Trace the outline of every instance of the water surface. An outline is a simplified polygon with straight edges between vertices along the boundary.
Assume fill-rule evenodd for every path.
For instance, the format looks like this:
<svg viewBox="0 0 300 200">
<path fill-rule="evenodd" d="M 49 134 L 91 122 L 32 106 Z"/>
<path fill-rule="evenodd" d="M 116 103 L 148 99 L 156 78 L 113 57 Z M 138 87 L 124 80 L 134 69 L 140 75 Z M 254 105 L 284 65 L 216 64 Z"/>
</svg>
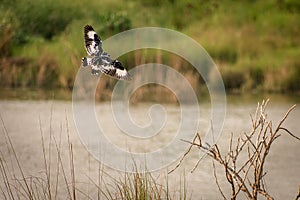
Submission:
<svg viewBox="0 0 300 200">
<path fill-rule="evenodd" d="M 68 142 L 67 137 L 68 133 L 73 144 L 77 177 L 78 182 L 88 182 L 87 176 L 92 176 L 98 168 L 98 163 L 86 150 L 77 133 L 72 111 L 72 102 L 68 101 L 48 100 L 0 100 L 0 113 L 20 161 L 27 174 L 40 177 L 43 170 L 41 132 L 47 145 L 51 134 L 57 142 L 61 137 L 63 153 L 67 155 Z M 282 131 L 281 137 L 275 142 L 267 161 L 266 168 L 267 174 L 265 179 L 271 195 L 278 199 L 292 199 L 296 196 L 300 182 L 300 143 Z M 119 132 L 111 117 L 111 106 L 109 102 L 104 103 L 96 103 L 95 112 L 108 139 L 116 146 L 136 152 L 146 153 L 161 148 L 172 141 L 180 123 L 180 108 L 173 104 L 162 104 L 166 111 L 167 121 L 161 132 L 154 137 L 137 142 Z M 194 173 L 190 173 L 200 157 L 196 149 L 185 160 L 181 168 L 170 175 L 170 184 L 177 185 L 184 170 L 188 186 L 188 190 L 194 199 L 221 199 L 214 180 L 211 160 L 207 158 L 203 159 Z M 236 138 L 239 133 L 251 130 L 250 114 L 254 113 L 257 105 L 257 101 L 261 101 L 263 97 L 248 98 L 240 96 L 228 96 L 227 113 L 223 131 L 218 143 L 222 151 L 227 151 L 231 132 Z M 268 115 L 273 121 L 274 127 L 289 108 L 296 103 L 300 103 L 299 98 L 290 98 L 283 96 L 273 96 L 268 107 Z M 132 119 L 138 124 L 142 126 L 150 122 L 148 112 L 151 103 L 140 103 L 131 107 Z M 203 137 L 210 125 L 210 102 L 200 102 L 200 120 L 198 131 Z M 283 125 L 300 138 L 299 126 L 300 107 L 296 107 Z M 9 160 L 12 153 L 7 150 L 7 141 L 4 135 L 4 130 L 1 126 L 0 133 L 0 149 L 5 160 Z M 224 188 L 225 192 L 230 192 L 223 174 L 222 168 L 218 168 L 218 175 L 220 183 Z M 106 172 L 114 176 L 119 176 L 121 172 L 105 167 Z M 175 151 L 169 151 L 166 156 L 172 156 Z M 84 189 L 88 188 L 85 183 L 81 185 Z M 119 160 L 118 156 L 109 158 Z M 170 169 L 175 166 L 176 162 L 168 168 Z M 166 170 L 162 170 L 161 174 L 166 174 Z M 55 152 L 55 147 L 50 150 Z M 55 168 L 56 162 L 52 162 Z"/>
</svg>

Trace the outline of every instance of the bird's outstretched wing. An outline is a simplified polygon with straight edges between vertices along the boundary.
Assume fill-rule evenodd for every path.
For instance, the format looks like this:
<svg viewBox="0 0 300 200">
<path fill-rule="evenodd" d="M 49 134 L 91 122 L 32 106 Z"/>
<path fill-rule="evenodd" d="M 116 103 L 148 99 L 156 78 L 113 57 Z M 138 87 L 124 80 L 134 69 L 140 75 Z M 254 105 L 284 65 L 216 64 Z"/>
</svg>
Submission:
<svg viewBox="0 0 300 200">
<path fill-rule="evenodd" d="M 103 73 L 110 76 L 120 80 L 131 80 L 131 77 L 127 71 L 123 66 L 118 60 L 114 60 L 108 65 L 101 65 L 100 70 Z"/>
<path fill-rule="evenodd" d="M 87 24 L 84 28 L 84 41 L 86 50 L 89 56 L 97 56 L 101 54 L 103 52 L 102 47 L 102 42 L 98 35 L 97 34 L 94 30 L 92 26 L 88 25 Z"/>
</svg>

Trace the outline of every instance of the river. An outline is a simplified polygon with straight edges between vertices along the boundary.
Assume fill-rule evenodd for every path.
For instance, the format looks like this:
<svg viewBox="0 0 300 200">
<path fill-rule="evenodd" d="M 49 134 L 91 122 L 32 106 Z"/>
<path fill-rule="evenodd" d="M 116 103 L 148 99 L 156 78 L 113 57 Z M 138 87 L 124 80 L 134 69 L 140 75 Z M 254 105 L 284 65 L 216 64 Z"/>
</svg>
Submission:
<svg viewBox="0 0 300 200">
<path fill-rule="evenodd" d="M 12 164 L 11 172 L 18 171 L 16 164 L 12 158 L 12 151 L 8 150 L 8 141 L 4 134 L 6 130 L 13 144 L 22 168 L 28 177 L 42 177 L 45 170 L 42 147 L 42 135 L 44 141 L 47 159 L 49 148 L 52 153 L 50 161 L 52 178 L 54 177 L 57 164 L 56 145 L 61 141 L 60 149 L 67 173 L 69 168 L 68 159 L 68 144 L 72 143 L 77 186 L 92 198 L 96 193 L 91 180 L 97 179 L 97 172 L 99 165 L 96 159 L 97 153 L 88 154 L 87 147 L 92 151 L 94 146 L 100 143 L 96 139 L 84 137 L 90 133 L 90 128 L 78 133 L 79 126 L 74 118 L 74 112 L 71 101 L 51 100 L 31 100 L 1 99 L 0 104 L 0 113 L 6 129 L 1 123 L 0 136 L 0 149 L 2 159 L 7 161 L 8 165 Z M 114 169 L 125 166 L 123 154 L 118 155 L 118 151 L 114 152 L 115 147 L 126 152 L 141 154 L 154 153 L 164 148 L 175 140 L 180 121 L 180 106 L 173 104 L 163 104 L 164 112 L 166 119 L 158 133 L 153 135 L 146 133 L 139 135 L 134 135 L 140 140 L 131 140 L 132 136 L 121 133 L 114 122 L 110 102 L 95 103 L 94 112 L 105 138 L 113 145 L 101 149 L 106 157 L 102 159 L 104 174 L 109 174 L 108 178 L 122 176 L 122 172 Z M 294 199 L 297 195 L 300 182 L 300 142 L 284 132 L 281 132 L 281 136 L 276 140 L 272 147 L 265 167 L 266 171 L 265 180 L 269 193 L 276 199 Z M 170 190 L 175 190 L 184 177 L 186 180 L 188 197 L 192 195 L 192 199 L 222 199 L 215 182 L 211 160 L 208 156 L 203 158 L 194 172 L 190 173 L 200 157 L 196 148 L 184 160 L 183 165 L 169 175 Z M 251 121 L 250 114 L 254 114 L 258 101 L 262 101 L 262 97 L 250 98 L 239 96 L 229 96 L 227 100 L 226 113 L 223 129 L 217 142 L 222 152 L 226 152 L 231 134 L 236 138 L 241 133 L 251 131 Z M 158 181 L 164 182 L 167 175 L 167 170 L 173 169 L 182 154 L 182 148 L 162 151 L 160 155 L 170 158 L 169 163 L 161 163 L 156 159 L 149 156 L 146 160 Z M 300 103 L 299 98 L 275 97 L 271 97 L 267 109 L 268 117 L 273 120 L 274 127 L 292 105 Z M 164 119 L 159 115 L 152 115 L 152 122 L 148 114 L 151 103 L 141 103 L 130 106 L 130 113 L 133 121 L 142 128 L 154 122 L 156 117 L 160 120 Z M 210 111 L 211 106 L 209 102 L 199 102 L 200 119 L 196 131 L 205 136 L 210 124 Z M 289 115 L 283 126 L 299 138 L 300 107 L 298 106 Z M 230 190 L 223 173 L 222 168 L 217 168 L 217 175 L 226 195 L 230 197 Z M 196 118 L 193 117 L 194 108 L 189 108 L 192 117 L 188 118 L 193 125 Z M 193 135 L 181 135 L 179 139 L 190 139 Z M 180 141 L 185 150 L 188 146 L 187 143 Z M 59 184 L 64 187 L 63 179 Z M 247 198 L 241 194 L 240 199 Z M 64 195 L 63 190 L 57 193 Z M 0 186 L 3 186 L 2 176 Z M 50 134 L 52 139 L 49 146 Z M 78 191 L 78 196 L 83 195 Z"/>
</svg>

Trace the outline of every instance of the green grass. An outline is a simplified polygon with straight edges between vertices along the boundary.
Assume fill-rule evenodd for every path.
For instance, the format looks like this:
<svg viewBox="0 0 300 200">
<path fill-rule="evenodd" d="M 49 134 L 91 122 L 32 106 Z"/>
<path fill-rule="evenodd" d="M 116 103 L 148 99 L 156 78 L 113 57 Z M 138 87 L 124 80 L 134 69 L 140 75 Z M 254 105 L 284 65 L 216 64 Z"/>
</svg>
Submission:
<svg viewBox="0 0 300 200">
<path fill-rule="evenodd" d="M 294 73 L 286 73 L 284 78 L 280 79 L 276 78 L 277 74 L 292 69 L 296 74 L 299 68 L 297 60 L 300 56 L 300 7 L 298 1 L 294 0 L 277 1 L 273 0 L 251 2 L 246 0 L 241 1 L 200 1 L 191 0 L 185 1 L 139 1 L 135 0 L 125 1 L 118 0 L 108 1 L 90 1 L 68 0 L 63 2 L 56 0 L 41 4 L 39 0 L 30 1 L 25 0 L 18 2 L 4 1 L 0 8 L 1 12 L 0 47 L 0 52 L 4 52 L 1 57 L 25 57 L 31 59 L 25 74 L 29 74 L 33 71 L 39 71 L 40 65 L 52 63 L 55 67 L 54 80 L 46 84 L 39 85 L 35 73 L 32 77 L 35 81 L 24 81 L 22 73 L 16 85 L 26 87 L 42 87 L 51 88 L 56 87 L 71 88 L 77 71 L 80 65 L 80 58 L 86 53 L 83 47 L 82 28 L 85 24 L 92 24 L 99 33 L 102 39 L 131 28 L 147 26 L 159 26 L 173 29 L 183 32 L 203 45 L 219 66 L 225 81 L 226 89 L 242 92 L 250 89 L 258 91 L 287 92 L 298 92 L 300 83 Z M 132 68 L 136 58 L 132 56 L 122 60 L 127 68 Z M 168 63 L 176 62 L 173 57 L 163 53 L 163 62 Z M 9 69 L 0 71 L 2 76 L 9 76 L 13 71 Z M 4 39 L 7 34 L 11 36 L 8 43 L 4 43 Z M 244 80 L 236 79 L 236 74 L 241 74 Z M 0 86 L 11 86 L 0 80 Z M 108 81 L 107 91 L 113 86 Z M 9 34 L 4 30 L 12 30 Z M 226 80 L 230 80 L 231 84 L 227 84 Z M 152 59 L 151 55 L 145 59 Z M 45 54 L 49 57 L 45 60 Z M 182 71 L 186 71 L 184 65 Z"/>
</svg>

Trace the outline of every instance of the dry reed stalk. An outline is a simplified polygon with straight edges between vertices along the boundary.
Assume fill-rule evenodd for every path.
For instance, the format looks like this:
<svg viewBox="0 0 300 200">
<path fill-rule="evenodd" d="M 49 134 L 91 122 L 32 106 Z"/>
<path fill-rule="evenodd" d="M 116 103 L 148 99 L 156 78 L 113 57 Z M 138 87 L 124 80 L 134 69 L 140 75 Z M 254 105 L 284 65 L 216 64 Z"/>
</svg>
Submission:
<svg viewBox="0 0 300 200">
<path fill-rule="evenodd" d="M 6 138 L 6 142 L 8 142 L 8 146 L 9 146 L 13 153 L 13 155 L 17 163 L 17 165 L 22 177 L 22 181 L 23 180 L 26 187 L 25 189 L 24 187 L 24 191 L 29 199 L 33 199 L 32 192 L 29 187 L 27 180 L 25 177 L 25 175 L 19 161 L 18 157 L 16 153 L 13 145 L 9 135 L 7 129 L 3 120 L 2 116 L 0 115 L 1 120 L 4 131 L 5 136 Z M 11 194 L 11 191 L 10 192 Z"/>
</svg>

